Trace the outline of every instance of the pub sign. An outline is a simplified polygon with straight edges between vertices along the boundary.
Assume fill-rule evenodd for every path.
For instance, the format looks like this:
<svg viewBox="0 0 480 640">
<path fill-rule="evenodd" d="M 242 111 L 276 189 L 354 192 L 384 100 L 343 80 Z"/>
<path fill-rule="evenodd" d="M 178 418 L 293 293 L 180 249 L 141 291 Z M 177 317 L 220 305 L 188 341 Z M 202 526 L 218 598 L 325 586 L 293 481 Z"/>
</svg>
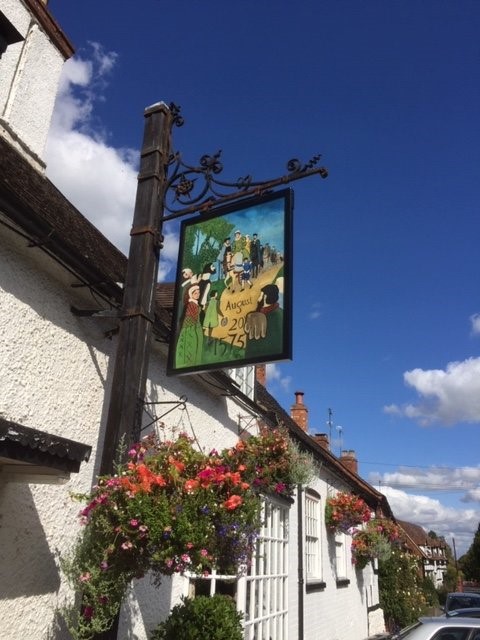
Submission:
<svg viewBox="0 0 480 640">
<path fill-rule="evenodd" d="M 179 256 L 176 276 L 174 313 L 167 370 L 169 374 L 189 373 L 215 369 L 240 367 L 249 364 L 277 361 L 291 358 L 291 286 L 293 193 L 290 188 L 265 195 L 247 199 L 217 209 L 208 214 L 182 221 Z"/>
</svg>

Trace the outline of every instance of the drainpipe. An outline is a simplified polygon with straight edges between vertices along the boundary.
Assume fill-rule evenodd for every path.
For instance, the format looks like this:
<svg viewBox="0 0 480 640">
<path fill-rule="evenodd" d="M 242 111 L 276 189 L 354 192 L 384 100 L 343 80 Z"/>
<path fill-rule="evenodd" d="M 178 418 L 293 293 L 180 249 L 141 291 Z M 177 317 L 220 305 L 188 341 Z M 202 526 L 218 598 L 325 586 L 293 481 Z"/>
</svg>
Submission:
<svg viewBox="0 0 480 640">
<path fill-rule="evenodd" d="M 303 490 L 301 485 L 297 485 L 297 518 L 298 530 L 297 534 L 298 538 L 298 621 L 298 639 L 303 640 L 304 636 L 304 549 L 303 526 Z"/>
</svg>

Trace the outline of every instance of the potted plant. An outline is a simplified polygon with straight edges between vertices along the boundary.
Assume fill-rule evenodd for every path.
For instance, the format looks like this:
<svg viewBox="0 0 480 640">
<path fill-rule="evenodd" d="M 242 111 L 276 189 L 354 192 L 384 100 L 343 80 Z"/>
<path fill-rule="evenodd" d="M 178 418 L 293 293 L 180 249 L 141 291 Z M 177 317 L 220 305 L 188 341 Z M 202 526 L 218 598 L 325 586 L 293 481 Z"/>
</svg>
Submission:
<svg viewBox="0 0 480 640">
<path fill-rule="evenodd" d="M 160 441 L 151 435 L 129 449 L 127 462 L 119 465 L 115 474 L 101 477 L 90 494 L 74 496 L 87 504 L 79 514 L 84 527 L 70 556 L 62 559 L 63 570 L 79 597 L 81 607 L 73 606 L 65 611 L 68 626 L 74 638 L 85 640 L 110 628 L 130 582 L 150 571 L 158 581 L 163 576 L 187 571 L 198 574 L 208 574 L 214 569 L 222 573 L 235 573 L 249 564 L 261 524 L 261 493 L 272 493 L 289 498 L 299 481 L 298 470 L 304 475 L 308 461 L 293 445 L 285 432 L 279 429 L 268 429 L 221 452 L 214 450 L 207 454 L 196 449 L 191 438 L 182 433 L 175 441 Z"/>
<path fill-rule="evenodd" d="M 393 545 L 399 542 L 399 531 L 397 526 L 391 520 L 383 519 L 374 519 L 368 522 L 363 530 L 354 531 L 351 548 L 352 556 L 352 562 L 358 569 L 362 569 L 372 560 L 377 559 L 383 561 L 387 560 L 391 554 Z"/>
<path fill-rule="evenodd" d="M 356 495 L 348 492 L 339 492 L 335 495 L 327 499 L 325 510 L 325 519 L 327 527 L 334 531 L 348 533 L 355 527 L 369 521 L 372 515 L 370 509 L 363 499 Z"/>
<path fill-rule="evenodd" d="M 195 598 L 183 598 L 182 603 L 174 606 L 167 619 L 156 628 L 151 636 L 151 640 L 202 640 L 206 638 L 210 640 L 243 640 L 242 614 L 237 611 L 234 600 L 227 596 L 217 594 L 211 597 L 205 596 L 199 596 Z"/>
</svg>

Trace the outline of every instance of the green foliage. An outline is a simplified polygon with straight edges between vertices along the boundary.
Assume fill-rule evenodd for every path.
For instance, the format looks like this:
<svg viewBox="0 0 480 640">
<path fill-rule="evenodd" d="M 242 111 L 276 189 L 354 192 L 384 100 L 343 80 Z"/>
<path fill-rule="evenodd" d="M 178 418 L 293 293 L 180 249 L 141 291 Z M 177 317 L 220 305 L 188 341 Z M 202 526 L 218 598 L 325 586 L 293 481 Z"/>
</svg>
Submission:
<svg viewBox="0 0 480 640">
<path fill-rule="evenodd" d="M 84 528 L 71 555 L 62 559 L 62 568 L 67 578 L 81 598 L 81 610 L 74 606 L 64 613 L 73 637 L 79 640 L 86 640 L 110 627 L 131 579 L 142 577 L 149 570 L 159 582 L 162 575 L 188 571 L 198 574 L 208 574 L 214 569 L 222 573 L 234 573 L 249 563 L 261 524 L 261 493 L 272 493 L 287 497 L 291 496 L 299 479 L 299 469 L 304 474 L 309 460 L 293 446 L 285 431 L 264 429 L 258 436 L 253 436 L 220 453 L 214 450 L 207 455 L 194 449 L 191 439 L 182 433 L 176 441 L 161 442 L 150 436 L 128 451 L 129 461 L 118 467 L 117 474 L 101 477 L 90 495 L 74 496 L 88 504 L 80 513 Z"/>
<path fill-rule="evenodd" d="M 435 608 L 439 606 L 439 596 L 434 584 L 432 580 L 428 577 L 425 577 L 419 581 L 419 586 L 423 594 L 425 599 L 425 603 L 427 607 L 435 607 Z"/>
<path fill-rule="evenodd" d="M 402 628 L 416 621 L 427 605 L 427 600 L 424 595 L 420 585 L 417 562 L 413 556 L 398 549 L 393 549 L 388 559 L 379 559 L 379 581 L 380 603 L 384 613 L 386 624 L 389 629 Z"/>
<path fill-rule="evenodd" d="M 193 599 L 184 598 L 182 604 L 176 605 L 166 620 L 157 627 L 151 636 L 151 640 L 211 640 L 243 640 L 243 632 L 241 623 L 242 615 L 236 610 L 235 603 L 229 596 L 215 595 L 213 597 L 199 596 Z"/>
<path fill-rule="evenodd" d="M 459 559 L 459 564 L 467 580 L 478 581 L 480 580 L 480 522 L 474 537 L 473 541 L 466 554 Z"/>
</svg>

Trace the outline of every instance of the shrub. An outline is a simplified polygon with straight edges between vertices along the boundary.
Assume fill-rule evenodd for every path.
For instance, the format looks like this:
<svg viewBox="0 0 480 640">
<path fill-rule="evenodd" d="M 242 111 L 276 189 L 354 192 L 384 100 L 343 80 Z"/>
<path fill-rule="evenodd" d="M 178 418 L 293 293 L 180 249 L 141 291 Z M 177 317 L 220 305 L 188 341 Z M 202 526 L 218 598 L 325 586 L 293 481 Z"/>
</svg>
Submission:
<svg viewBox="0 0 480 640">
<path fill-rule="evenodd" d="M 159 625 L 152 633 L 151 640 L 206 640 L 242 640 L 243 636 L 242 623 L 241 625 L 242 614 L 237 612 L 234 600 L 227 596 L 221 595 L 215 595 L 211 597 L 205 596 L 199 596 L 195 598 L 184 598 L 181 604 L 175 606 L 166 620 Z"/>
</svg>

